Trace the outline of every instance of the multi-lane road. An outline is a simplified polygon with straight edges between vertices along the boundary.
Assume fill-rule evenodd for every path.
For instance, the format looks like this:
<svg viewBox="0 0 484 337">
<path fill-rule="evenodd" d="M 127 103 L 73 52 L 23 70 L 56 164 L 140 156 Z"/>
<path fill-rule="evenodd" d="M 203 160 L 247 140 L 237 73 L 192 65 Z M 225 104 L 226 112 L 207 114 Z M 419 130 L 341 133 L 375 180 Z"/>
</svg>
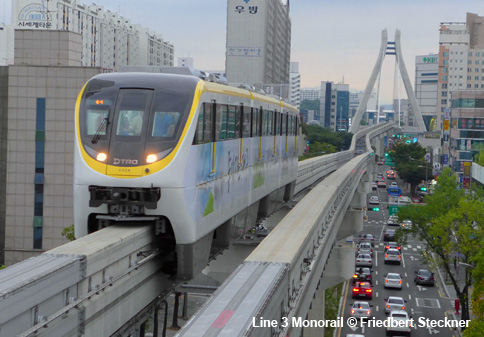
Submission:
<svg viewBox="0 0 484 337">
<path fill-rule="evenodd" d="M 373 263 L 373 296 L 372 300 L 360 299 L 352 299 L 352 280 L 348 281 L 343 291 L 343 303 L 342 312 L 344 325 L 337 332 L 337 337 L 344 337 L 348 334 L 361 334 L 365 336 L 385 336 L 387 328 L 379 326 L 372 327 L 368 324 L 377 325 L 388 318 L 385 314 L 385 299 L 389 296 L 398 296 L 406 300 L 406 310 L 412 317 L 414 321 L 414 327 L 411 332 L 411 336 L 418 337 L 429 336 L 446 337 L 459 336 L 453 328 L 436 326 L 446 320 L 454 320 L 454 299 L 446 298 L 437 272 L 426 262 L 422 252 L 425 245 L 417 239 L 409 236 L 406 245 L 402 246 L 402 265 L 392 264 L 384 264 L 384 248 L 383 233 L 386 228 L 399 228 L 394 226 L 387 226 L 388 214 L 387 204 L 388 198 L 386 188 L 378 188 L 377 191 L 373 191 L 367 196 L 377 195 L 381 202 L 379 211 L 368 211 L 368 219 L 361 234 L 370 233 L 375 237 Z M 373 323 L 364 324 L 358 323 L 359 327 L 351 327 L 347 324 L 353 302 L 360 301 L 368 301 L 372 306 Z M 414 272 L 420 268 L 429 269 L 435 273 L 436 286 L 417 286 L 414 282 Z M 402 289 L 384 289 L 384 275 L 388 273 L 399 273 L 402 277 Z M 378 166 L 378 170 L 386 176 L 387 166 Z M 359 235 L 354 235 L 354 243 L 359 244 Z M 397 178 L 398 184 L 402 187 L 402 181 Z M 394 180 L 387 180 L 388 185 Z"/>
</svg>

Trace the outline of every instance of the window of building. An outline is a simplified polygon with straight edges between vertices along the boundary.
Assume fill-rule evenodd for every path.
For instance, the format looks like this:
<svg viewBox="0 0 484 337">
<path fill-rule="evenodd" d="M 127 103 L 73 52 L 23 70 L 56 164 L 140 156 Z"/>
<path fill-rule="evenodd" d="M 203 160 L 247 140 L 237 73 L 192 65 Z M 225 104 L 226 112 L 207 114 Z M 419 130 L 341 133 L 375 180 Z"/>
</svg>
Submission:
<svg viewBox="0 0 484 337">
<path fill-rule="evenodd" d="M 441 104 L 445 105 L 446 103 L 447 105 L 447 99 L 442 99 L 441 102 Z"/>
<path fill-rule="evenodd" d="M 447 91 L 442 91 L 441 96 L 443 97 L 447 97 Z"/>
<path fill-rule="evenodd" d="M 447 83 L 442 83 L 442 89 L 447 89 Z"/>
<path fill-rule="evenodd" d="M 472 56 L 472 52 L 468 52 L 468 56 Z"/>
<path fill-rule="evenodd" d="M 480 61 L 479 60 L 475 60 L 474 64 L 475 63 L 476 64 L 480 64 Z"/>
</svg>

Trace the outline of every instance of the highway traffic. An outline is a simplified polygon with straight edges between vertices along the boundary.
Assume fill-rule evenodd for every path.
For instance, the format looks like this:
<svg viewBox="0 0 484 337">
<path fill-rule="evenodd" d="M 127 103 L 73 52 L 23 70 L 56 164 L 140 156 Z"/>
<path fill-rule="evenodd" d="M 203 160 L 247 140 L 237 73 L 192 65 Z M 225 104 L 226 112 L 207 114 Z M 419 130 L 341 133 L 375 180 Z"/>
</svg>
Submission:
<svg viewBox="0 0 484 337">
<path fill-rule="evenodd" d="M 359 277 L 355 280 L 349 280 L 343 290 L 342 313 L 344 325 L 337 332 L 337 337 L 343 337 L 353 335 L 358 336 L 411 335 L 415 337 L 432 336 L 445 337 L 458 336 L 458 332 L 452 328 L 445 326 L 446 322 L 454 320 L 454 299 L 445 297 L 438 271 L 428 262 L 423 254 L 424 244 L 417 239 L 409 236 L 406 244 L 401 246 L 401 255 L 395 260 L 385 262 L 385 247 L 388 242 L 383 240 L 386 229 L 399 229 L 400 225 L 388 224 L 389 217 L 387 205 L 388 199 L 388 189 L 379 186 L 368 194 L 368 209 L 379 207 L 378 211 L 368 211 L 368 220 L 364 225 L 364 231 L 353 238 L 357 248 L 360 241 L 368 241 L 369 234 L 373 234 L 373 244 L 371 278 Z M 398 302 L 403 299 L 403 304 L 398 304 L 394 309 L 402 310 L 410 316 L 391 331 L 387 331 L 386 325 L 389 320 L 387 301 L 392 296 L 391 302 Z M 421 269 L 425 269 L 434 272 L 435 286 L 415 283 L 415 272 Z M 359 288 L 362 284 L 354 281 L 369 283 L 371 279 L 371 293 L 366 290 L 362 293 Z M 390 167 L 378 165 L 378 173 L 385 173 Z M 397 177 L 396 182 L 404 190 L 402 181 Z M 375 195 L 380 200 L 379 206 L 375 205 Z M 362 323 L 359 317 L 368 316 Z M 358 312 L 358 308 L 365 308 L 365 311 Z M 363 245 L 361 249 L 366 249 L 367 245 Z M 392 182 L 387 180 L 387 187 Z M 369 309 L 364 302 L 370 304 Z M 419 275 L 422 282 L 424 277 Z M 357 317 L 354 321 L 351 317 Z"/>
</svg>

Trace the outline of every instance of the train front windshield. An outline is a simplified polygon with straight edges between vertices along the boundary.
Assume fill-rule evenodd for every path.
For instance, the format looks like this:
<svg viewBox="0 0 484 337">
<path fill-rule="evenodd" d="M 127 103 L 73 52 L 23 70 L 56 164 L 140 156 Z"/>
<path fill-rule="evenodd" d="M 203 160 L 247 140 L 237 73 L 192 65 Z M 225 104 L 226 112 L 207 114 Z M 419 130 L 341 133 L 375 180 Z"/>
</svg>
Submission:
<svg viewBox="0 0 484 337">
<path fill-rule="evenodd" d="M 196 83 L 192 80 L 187 83 L 183 80 L 167 82 L 159 81 L 165 77 L 160 76 L 157 81 L 143 81 L 144 85 L 152 83 L 152 87 L 127 87 L 128 81 L 117 82 L 94 78 L 87 85 L 82 97 L 79 120 L 79 124 L 82 143 L 85 150 L 92 158 L 110 165 L 119 166 L 136 166 L 148 164 L 161 160 L 173 150 L 180 139 L 189 114 L 193 99 Z M 147 76 L 153 80 L 155 76 Z"/>
</svg>

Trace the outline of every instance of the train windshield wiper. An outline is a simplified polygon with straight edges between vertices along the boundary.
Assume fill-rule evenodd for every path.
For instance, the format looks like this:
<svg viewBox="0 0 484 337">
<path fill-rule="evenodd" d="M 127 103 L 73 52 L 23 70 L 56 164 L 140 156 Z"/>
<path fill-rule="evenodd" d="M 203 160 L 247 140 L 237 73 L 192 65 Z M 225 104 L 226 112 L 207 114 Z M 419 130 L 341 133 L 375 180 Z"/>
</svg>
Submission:
<svg viewBox="0 0 484 337">
<path fill-rule="evenodd" d="M 96 132 L 91 140 L 92 145 L 93 144 L 95 144 L 98 142 L 102 135 L 103 130 L 105 135 L 107 128 L 107 126 L 109 122 L 107 117 L 104 118 L 103 118 Z"/>
</svg>

